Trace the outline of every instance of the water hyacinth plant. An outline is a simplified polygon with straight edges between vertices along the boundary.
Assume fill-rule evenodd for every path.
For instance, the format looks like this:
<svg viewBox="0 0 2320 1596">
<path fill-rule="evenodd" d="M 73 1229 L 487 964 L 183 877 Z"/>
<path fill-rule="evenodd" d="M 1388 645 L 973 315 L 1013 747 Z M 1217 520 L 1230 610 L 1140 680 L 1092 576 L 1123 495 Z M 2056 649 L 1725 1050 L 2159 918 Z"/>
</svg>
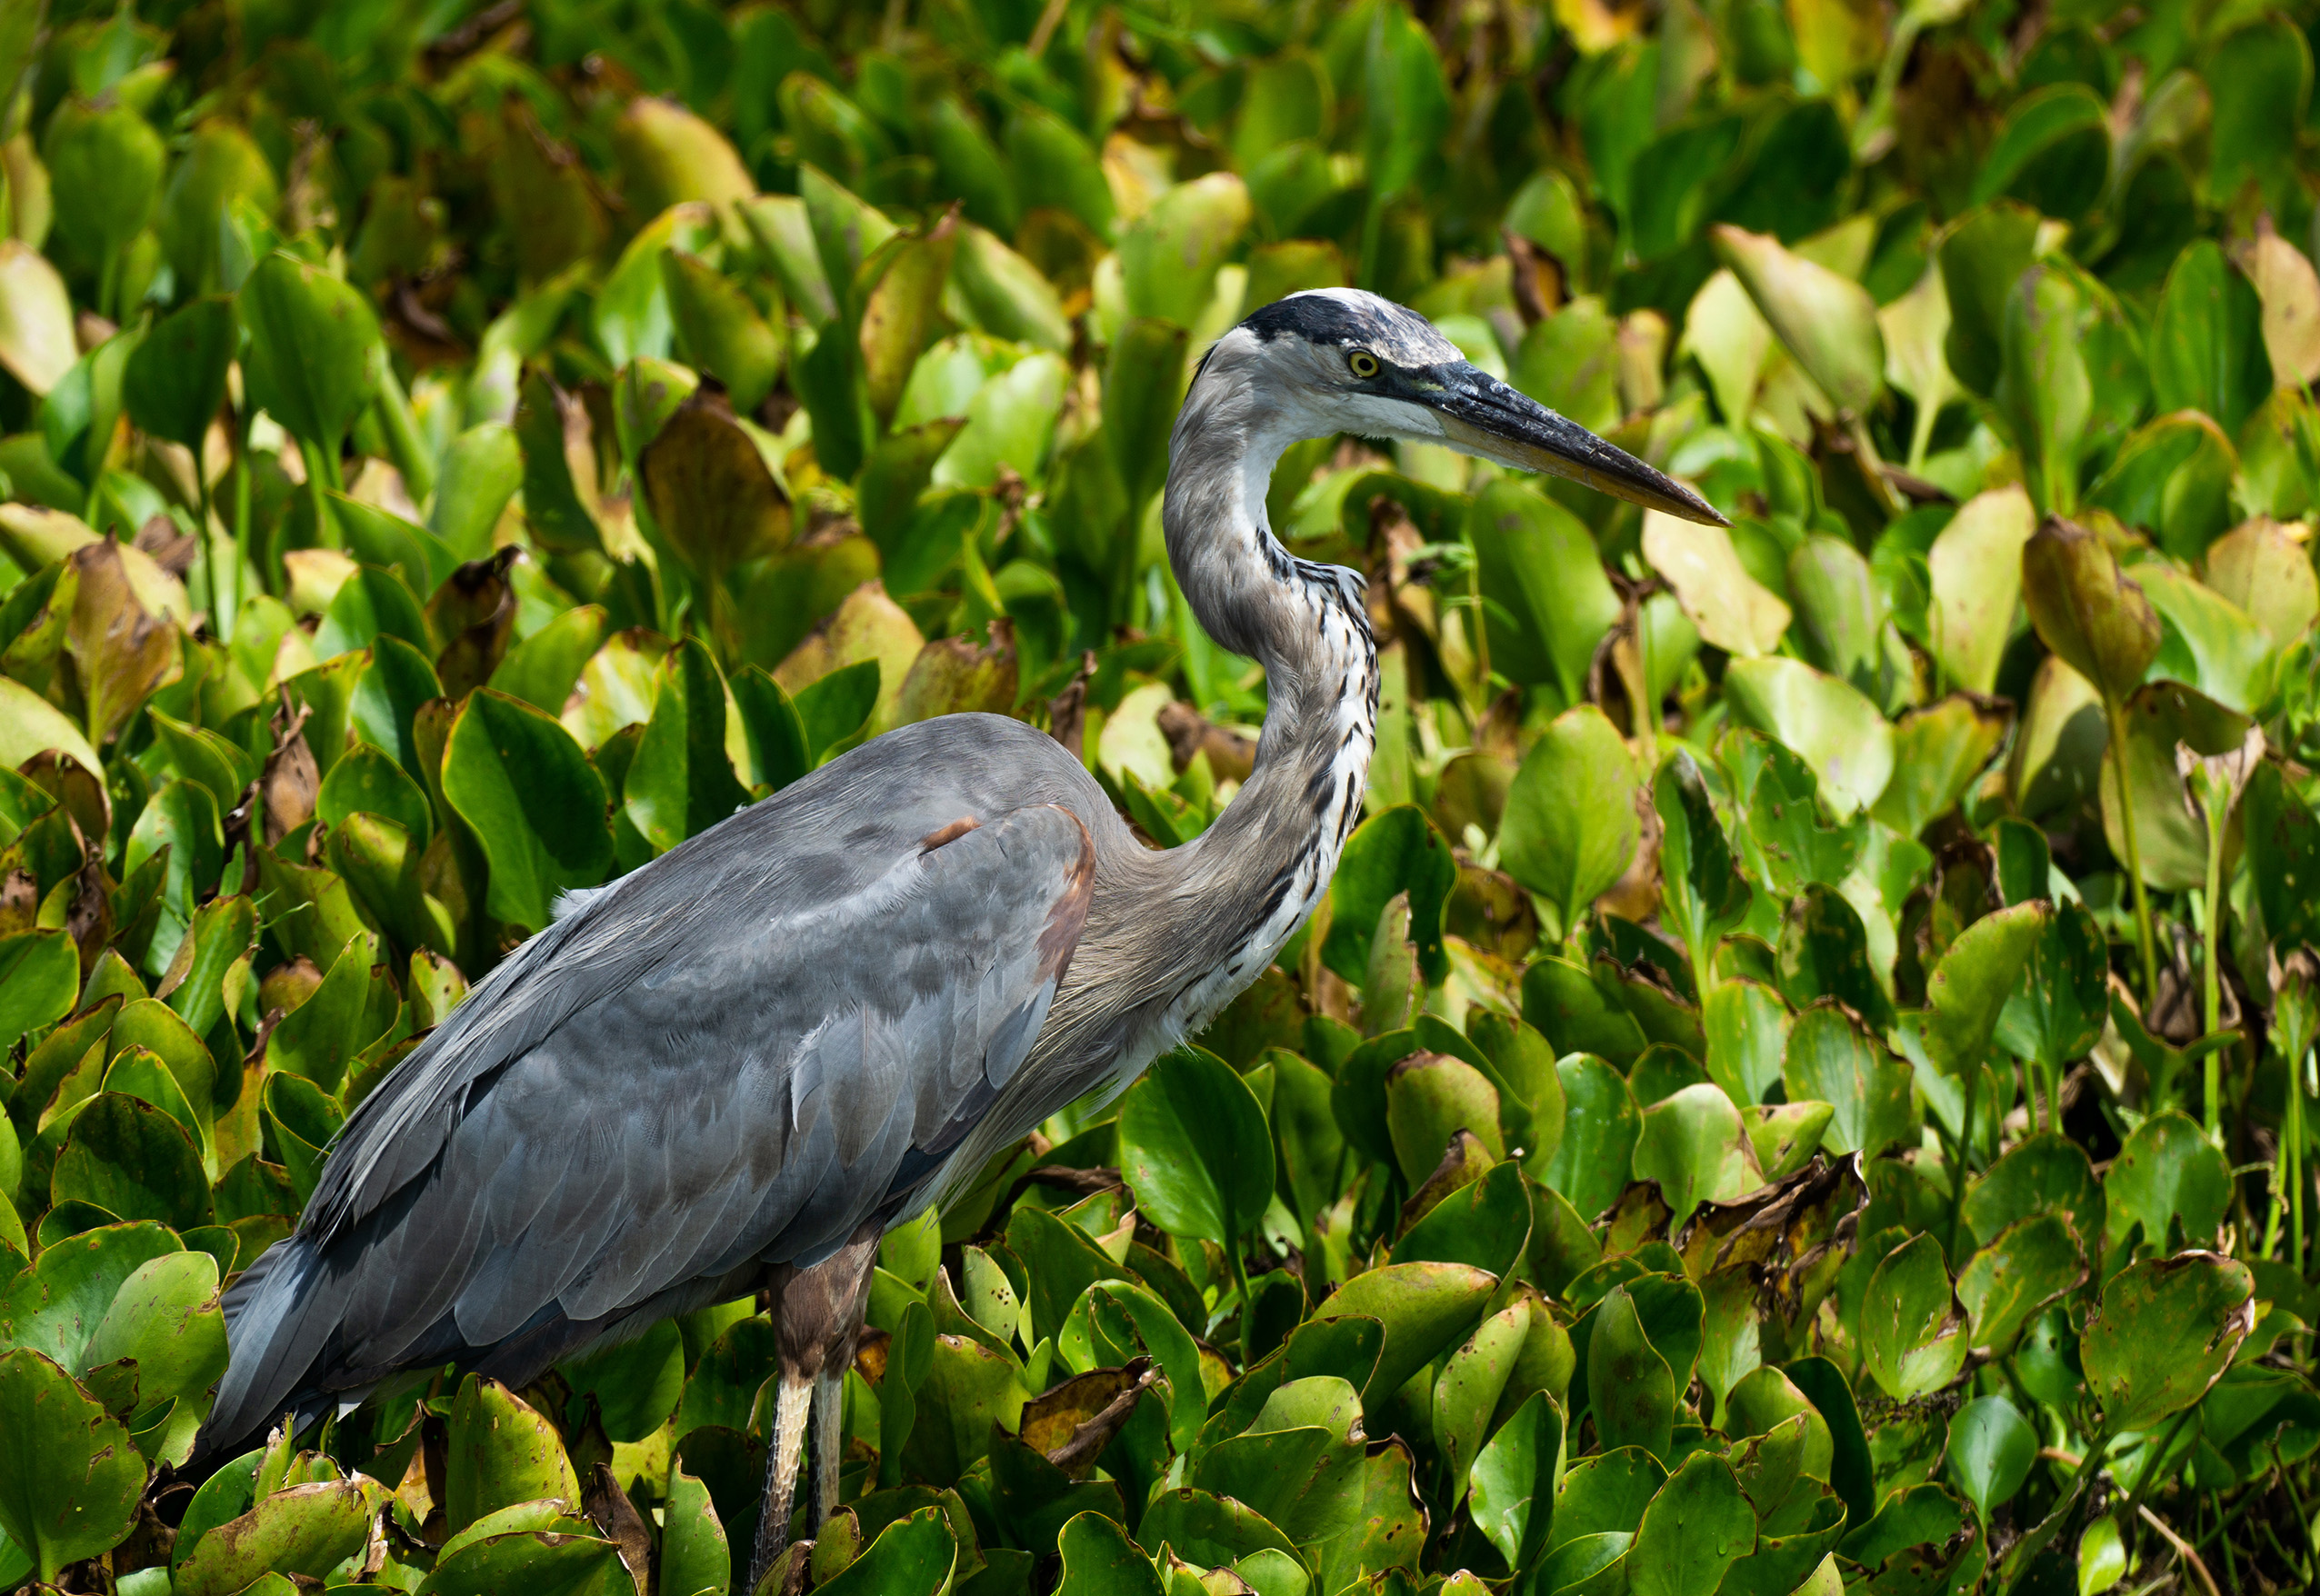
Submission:
<svg viewBox="0 0 2320 1596">
<path fill-rule="evenodd" d="M 215 1467 L 187 1465 L 226 1356 L 221 1291 L 296 1222 L 346 1114 L 569 891 L 613 881 L 885 730 L 960 710 L 1018 716 L 1073 750 L 1155 848 L 1200 835 L 1250 770 L 1264 676 L 1201 633 L 1163 557 L 1167 434 L 1194 362 L 1244 314 L 1300 288 L 1359 284 L 1425 312 L 1473 363 L 1693 485 L 1733 523 L 1704 527 L 1425 445 L 1339 437 L 1291 449 L 1266 508 L 1294 554 L 1359 570 L 1382 653 L 1378 743 L 1363 817 L 1319 911 L 1242 999 L 1114 1102 L 1069 1108 L 885 1242 L 845 1401 L 842 1510 L 765 1588 L 902 1596 L 1616 1596 L 2303 1589 L 2320 1578 L 2310 1093 L 2320 1027 L 2320 582 L 2313 5 L 1358 0 L 1335 7 L 1254 0 L 432 0 L 0 1 L 0 1588 L 198 1596 L 318 1589 L 725 1593 L 745 1580 L 771 1419 L 775 1332 L 761 1301 L 712 1306 L 514 1389 L 452 1368 Z"/>
</svg>

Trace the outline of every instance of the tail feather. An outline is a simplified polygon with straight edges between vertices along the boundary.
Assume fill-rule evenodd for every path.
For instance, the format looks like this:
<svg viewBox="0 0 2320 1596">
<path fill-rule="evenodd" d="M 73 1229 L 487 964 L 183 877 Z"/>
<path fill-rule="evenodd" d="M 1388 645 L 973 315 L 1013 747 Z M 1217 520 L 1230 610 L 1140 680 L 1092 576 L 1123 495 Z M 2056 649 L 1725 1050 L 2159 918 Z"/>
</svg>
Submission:
<svg viewBox="0 0 2320 1596">
<path fill-rule="evenodd" d="M 271 1247 L 240 1276 L 220 1302 L 226 1322 L 229 1364 L 196 1443 L 196 1458 L 225 1451 L 263 1434 L 288 1411 L 296 1429 L 323 1415 L 332 1405 L 332 1393 L 308 1387 L 308 1379 L 338 1322 L 341 1292 L 332 1288 L 315 1245 L 305 1236 L 294 1235 Z"/>
</svg>

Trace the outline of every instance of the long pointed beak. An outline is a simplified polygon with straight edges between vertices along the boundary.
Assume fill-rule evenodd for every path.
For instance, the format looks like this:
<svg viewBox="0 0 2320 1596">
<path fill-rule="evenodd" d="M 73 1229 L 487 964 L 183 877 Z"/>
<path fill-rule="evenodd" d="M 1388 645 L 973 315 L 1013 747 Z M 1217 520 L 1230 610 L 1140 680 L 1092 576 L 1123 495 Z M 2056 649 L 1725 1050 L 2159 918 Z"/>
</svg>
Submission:
<svg viewBox="0 0 2320 1596">
<path fill-rule="evenodd" d="M 1470 364 L 1462 362 L 1435 369 L 1438 385 L 1422 385 L 1407 396 L 1438 414 L 1445 441 L 1455 448 L 1513 468 L 1563 476 L 1629 502 L 1698 523 L 1721 526 L 1728 521 L 1694 491 Z"/>
</svg>

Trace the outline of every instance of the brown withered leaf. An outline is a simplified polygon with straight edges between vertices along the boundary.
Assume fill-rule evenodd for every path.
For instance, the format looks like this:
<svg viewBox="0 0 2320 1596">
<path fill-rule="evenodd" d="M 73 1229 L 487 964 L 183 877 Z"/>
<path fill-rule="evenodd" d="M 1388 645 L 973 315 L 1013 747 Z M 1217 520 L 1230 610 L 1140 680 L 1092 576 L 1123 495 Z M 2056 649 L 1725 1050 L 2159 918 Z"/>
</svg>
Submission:
<svg viewBox="0 0 2320 1596">
<path fill-rule="evenodd" d="M 446 697 L 455 702 L 487 681 L 505 655 L 511 640 L 516 608 L 515 594 L 506 574 L 521 552 L 508 546 L 489 559 L 462 564 L 428 601 L 426 618 L 435 636 L 447 641 L 435 663 Z"/>
<path fill-rule="evenodd" d="M 1051 735 L 1075 757 L 1084 760 L 1086 693 L 1096 669 L 1093 652 L 1084 652 L 1080 668 L 1064 691 L 1049 701 L 1048 709 Z"/>
<path fill-rule="evenodd" d="M 0 936 L 34 929 L 40 898 L 36 881 L 25 869 L 12 866 L 0 878 Z"/>
<path fill-rule="evenodd" d="M 274 722 L 275 743 L 257 780 L 264 820 L 263 839 L 269 847 L 314 817 L 320 782 L 319 767 L 303 732 L 310 712 L 304 704 L 293 712 L 285 692 Z"/>
<path fill-rule="evenodd" d="M 1441 1161 L 1401 1209 L 1397 1234 L 1404 1234 L 1445 1198 L 1462 1188 L 1479 1181 L 1493 1165 L 1486 1149 L 1471 1132 L 1462 1127 L 1450 1136 Z"/>
<path fill-rule="evenodd" d="M 179 633 L 174 623 L 147 611 L 132 591 L 117 539 L 110 534 L 65 556 L 79 581 L 72 619 L 67 623 L 65 649 L 73 663 L 85 708 L 90 743 L 102 746 L 155 690 L 178 679 L 183 670 Z"/>
<path fill-rule="evenodd" d="M 1655 1180 L 1630 1182 L 1609 1209 L 1594 1222 L 1605 1257 L 1631 1253 L 1648 1241 L 1666 1239 L 1673 1212 Z"/>
<path fill-rule="evenodd" d="M 1005 713 L 1013 709 L 1017 691 L 1018 671 L 1011 623 L 1002 617 L 990 622 L 988 645 L 979 647 L 969 634 L 934 639 L 924 644 L 905 674 L 896 701 L 895 723 L 909 723 L 949 713 L 976 712 Z"/>
<path fill-rule="evenodd" d="M 1076 1476 L 1083 1473 L 1131 1415 L 1137 1400 L 1155 1375 L 1149 1359 L 1138 1357 L 1121 1368 L 1095 1370 L 1065 1382 L 1025 1406 L 1020 1436 L 1025 1444 L 1046 1455 L 1049 1461 Z"/>
<path fill-rule="evenodd" d="M 1155 719 L 1159 730 L 1169 742 L 1173 766 L 1181 774 L 1199 753 L 1206 753 L 1213 775 L 1219 780 L 1245 781 L 1253 771 L 1255 750 L 1255 740 L 1241 733 L 1216 726 L 1189 704 L 1173 701 L 1161 708 Z"/>
<path fill-rule="evenodd" d="M 113 883 L 105 870 L 101 856 L 93 849 L 91 857 L 79 873 L 74 896 L 66 913 L 65 929 L 78 949 L 82 977 L 85 983 L 110 943 L 115 927 L 112 910 Z"/>
<path fill-rule="evenodd" d="M 677 409 L 638 460 L 645 500 L 665 542 L 705 582 L 714 583 L 742 562 L 778 551 L 789 543 L 794 524 L 792 508 L 749 434 L 741 426 L 721 385 L 706 379 Z"/>
<path fill-rule="evenodd" d="M 60 802 L 84 841 L 109 836 L 112 813 L 109 796 L 98 778 L 75 761 L 63 756 L 57 750 L 44 750 L 19 766 L 17 772 L 47 794 Z"/>
</svg>

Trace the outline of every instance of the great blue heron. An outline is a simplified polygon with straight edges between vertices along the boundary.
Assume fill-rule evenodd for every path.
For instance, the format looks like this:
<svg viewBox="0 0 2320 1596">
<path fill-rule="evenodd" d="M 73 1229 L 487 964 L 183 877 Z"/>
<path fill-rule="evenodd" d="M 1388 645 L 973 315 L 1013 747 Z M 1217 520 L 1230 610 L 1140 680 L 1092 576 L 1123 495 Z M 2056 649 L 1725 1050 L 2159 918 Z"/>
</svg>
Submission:
<svg viewBox="0 0 2320 1596">
<path fill-rule="evenodd" d="M 351 1403 L 395 1372 L 455 1363 L 520 1387 L 559 1361 L 706 1304 L 770 1289 L 779 1302 L 776 1412 L 750 1588 L 785 1543 L 810 1410 L 815 1431 L 809 1520 L 835 1507 L 840 1398 L 879 1238 L 887 1226 L 953 1194 L 1000 1149 L 1095 1088 L 1117 1089 L 1246 987 L 1312 910 L 1361 811 L 1377 706 L 1377 660 L 1356 574 L 1291 557 L 1267 528 L 1266 488 L 1287 444 L 1343 433 L 1435 442 L 1513 467 L 1555 473 L 1694 521 L 1722 519 L 1690 490 L 1478 370 L 1423 316 L 1368 293 L 1333 288 L 1297 294 L 1262 308 L 1220 339 L 1201 362 L 1174 429 L 1163 515 L 1171 564 L 1195 617 L 1220 646 L 1262 662 L 1270 700 L 1252 774 L 1202 837 L 1165 853 L 1140 846 L 1084 766 L 1045 733 L 995 714 L 948 715 L 881 735 L 607 887 L 565 895 L 554 923 L 509 956 L 348 1118 L 295 1234 L 265 1252 L 225 1296 L 231 1360 L 205 1433 L 207 1451 Z"/>
</svg>

